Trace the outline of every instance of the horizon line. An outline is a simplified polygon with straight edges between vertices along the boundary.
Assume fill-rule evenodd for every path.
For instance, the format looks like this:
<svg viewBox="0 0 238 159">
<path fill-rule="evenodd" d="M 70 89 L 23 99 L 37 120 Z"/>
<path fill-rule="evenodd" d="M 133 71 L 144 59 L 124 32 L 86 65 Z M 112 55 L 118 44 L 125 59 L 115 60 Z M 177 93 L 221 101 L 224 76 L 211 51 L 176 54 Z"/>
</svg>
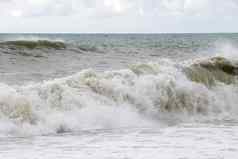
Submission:
<svg viewBox="0 0 238 159">
<path fill-rule="evenodd" d="M 237 34 L 238 32 L 0 32 L 0 34 Z"/>
</svg>

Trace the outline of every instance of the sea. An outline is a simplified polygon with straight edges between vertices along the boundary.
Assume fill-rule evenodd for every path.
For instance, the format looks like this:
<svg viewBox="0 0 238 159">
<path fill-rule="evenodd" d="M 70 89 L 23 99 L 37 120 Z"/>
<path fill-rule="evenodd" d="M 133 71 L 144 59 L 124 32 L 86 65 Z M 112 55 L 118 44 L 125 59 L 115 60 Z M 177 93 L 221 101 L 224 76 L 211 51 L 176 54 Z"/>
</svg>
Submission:
<svg viewBox="0 0 238 159">
<path fill-rule="evenodd" d="M 238 33 L 225 33 L 197 34 L 187 33 L 185 34 L 0 34 L 0 159 L 7 159 L 236 159 L 238 152 Z"/>
</svg>

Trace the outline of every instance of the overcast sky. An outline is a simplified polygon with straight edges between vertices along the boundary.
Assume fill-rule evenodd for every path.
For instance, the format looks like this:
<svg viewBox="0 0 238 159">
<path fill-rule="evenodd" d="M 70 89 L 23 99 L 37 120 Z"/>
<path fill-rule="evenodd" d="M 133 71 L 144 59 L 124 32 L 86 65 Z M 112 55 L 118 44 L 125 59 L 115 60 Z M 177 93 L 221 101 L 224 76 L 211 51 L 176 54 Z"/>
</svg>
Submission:
<svg viewBox="0 0 238 159">
<path fill-rule="evenodd" d="M 183 32 L 238 32 L 238 0 L 0 0 L 0 32 L 57 32 L 98 33 L 102 32 L 113 33 L 163 33 L 174 32 L 178 33 Z"/>
</svg>

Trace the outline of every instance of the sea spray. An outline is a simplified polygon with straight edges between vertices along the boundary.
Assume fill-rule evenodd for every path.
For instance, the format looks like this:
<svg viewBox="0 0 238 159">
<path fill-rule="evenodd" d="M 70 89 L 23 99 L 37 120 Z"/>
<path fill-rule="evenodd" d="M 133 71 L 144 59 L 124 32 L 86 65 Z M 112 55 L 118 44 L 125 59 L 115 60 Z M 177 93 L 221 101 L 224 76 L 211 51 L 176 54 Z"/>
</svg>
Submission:
<svg viewBox="0 0 238 159">
<path fill-rule="evenodd" d="M 0 112 L 0 127 L 6 127 L 6 123 L 10 126 L 6 129 L 0 129 L 0 133 L 5 134 L 43 134 L 69 132 L 74 132 L 85 129 L 101 129 L 127 127 L 135 127 L 156 125 L 158 126 L 163 123 L 174 121 L 174 123 L 182 122 L 191 119 L 200 120 L 204 119 L 209 120 L 237 119 L 238 110 L 236 104 L 238 101 L 238 92 L 236 74 L 232 72 L 225 70 L 219 65 L 214 64 L 214 58 L 199 62 L 191 65 L 185 65 L 174 62 L 170 60 L 160 60 L 156 63 L 141 63 L 135 64 L 124 70 L 107 71 L 103 73 L 97 72 L 91 69 L 82 71 L 76 74 L 67 77 L 30 85 L 16 86 L 15 87 L 1 84 L 0 103 L 1 107 Z M 214 69 L 229 77 L 232 76 L 232 81 L 224 81 L 217 77 L 216 71 L 214 74 Z M 236 65 L 228 59 L 223 59 L 228 66 L 236 69 Z M 203 78 L 212 78 L 212 83 L 204 82 Z M 203 66 L 205 63 L 212 64 L 212 69 Z M 200 73 L 205 70 L 194 69 L 194 66 L 205 69 L 206 73 Z M 187 70 L 194 71 L 191 75 Z"/>
</svg>

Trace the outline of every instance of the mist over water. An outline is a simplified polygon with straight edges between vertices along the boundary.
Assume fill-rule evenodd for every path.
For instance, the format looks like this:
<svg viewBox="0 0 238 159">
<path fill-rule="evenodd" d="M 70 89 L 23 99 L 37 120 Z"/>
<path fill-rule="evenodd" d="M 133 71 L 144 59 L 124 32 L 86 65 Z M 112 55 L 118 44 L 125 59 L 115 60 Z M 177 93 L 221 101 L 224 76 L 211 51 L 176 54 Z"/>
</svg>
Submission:
<svg viewBox="0 0 238 159">
<path fill-rule="evenodd" d="M 238 89 L 237 85 L 238 63 L 237 34 L 195 34 L 117 35 L 104 34 L 94 35 L 43 35 L 29 35 L 1 34 L 0 41 L 0 137 L 16 153 L 18 146 L 13 142 L 29 145 L 27 141 L 9 140 L 9 138 L 22 137 L 27 140 L 31 137 L 44 138 L 42 143 L 36 141 L 37 148 L 42 149 L 41 144 L 49 144 L 49 149 L 55 152 L 60 149 L 50 144 L 50 140 L 54 140 L 62 134 L 62 138 L 56 142 L 67 142 L 59 145 L 73 148 L 80 147 L 78 141 L 82 142 L 82 149 L 72 150 L 70 159 L 81 155 L 89 158 L 96 154 L 95 149 L 102 148 L 102 158 L 106 157 L 104 151 L 117 152 L 123 159 L 123 153 L 130 158 L 136 158 L 132 148 L 145 151 L 146 146 L 152 153 L 139 153 L 141 158 L 148 157 L 160 148 L 162 156 L 166 158 L 174 158 L 168 153 L 173 150 L 181 157 L 195 158 L 219 157 L 209 152 L 218 152 L 225 156 L 238 152 L 235 148 L 237 138 L 236 134 L 238 117 Z M 210 137 L 215 142 L 233 142 L 234 147 L 221 150 L 222 146 L 218 144 L 209 145 L 215 150 L 210 151 L 205 142 L 199 144 L 205 148 L 198 147 L 193 156 L 187 156 L 188 142 L 197 141 L 202 138 L 207 142 Z M 110 150 L 104 149 L 110 139 L 114 146 Z M 221 141 L 219 135 L 227 137 L 227 141 Z M 181 148 L 175 147 L 175 142 L 181 143 Z M 93 146 L 90 152 L 84 144 Z M 28 154 L 34 153 L 35 149 L 29 149 Z M 230 139 L 229 133 L 234 135 L 234 141 Z M 89 139 L 98 141 L 90 144 Z M 126 142 L 127 138 L 136 140 Z M 11 158 L 11 155 L 6 155 L 5 158 Z M 207 137 L 214 132 L 214 136 Z M 95 148 L 97 142 L 100 146 Z M 200 131 L 200 136 L 195 134 Z M 0 152 L 5 152 L 1 147 Z M 126 150 L 125 144 L 129 144 Z M 47 154 L 44 158 L 50 158 Z M 45 135 L 50 137 L 44 139 Z"/>
</svg>

